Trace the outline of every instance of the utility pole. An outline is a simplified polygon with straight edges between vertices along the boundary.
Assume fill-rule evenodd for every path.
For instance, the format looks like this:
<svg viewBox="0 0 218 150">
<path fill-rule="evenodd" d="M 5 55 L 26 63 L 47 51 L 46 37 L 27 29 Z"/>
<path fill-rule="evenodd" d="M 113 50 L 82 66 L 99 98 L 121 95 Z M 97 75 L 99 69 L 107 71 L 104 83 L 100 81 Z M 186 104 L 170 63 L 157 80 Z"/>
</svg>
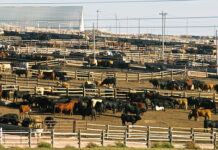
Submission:
<svg viewBox="0 0 218 150">
<path fill-rule="evenodd" d="M 216 73 L 218 76 L 218 44 L 217 33 L 217 29 L 216 31 Z"/>
<path fill-rule="evenodd" d="M 187 17 L 186 19 L 186 39 L 187 41 L 185 42 L 188 42 L 188 29 L 189 21 Z"/>
<path fill-rule="evenodd" d="M 96 29 L 98 30 L 98 26 L 99 18 L 99 13 L 102 12 L 97 9 L 96 13 L 97 11 L 97 25 Z"/>
<path fill-rule="evenodd" d="M 140 27 L 141 29 L 140 23 L 140 19 L 139 17 L 138 24 L 138 38 L 140 38 Z"/>
<path fill-rule="evenodd" d="M 165 39 L 165 25 L 166 17 L 167 13 L 165 13 L 162 11 L 163 12 L 158 14 L 161 15 L 162 15 L 162 59 L 164 59 L 164 53 L 165 47 L 164 43 Z"/>
<path fill-rule="evenodd" d="M 127 38 L 128 36 L 128 15 L 127 18 L 127 32 L 126 30 L 127 34 Z"/>
<path fill-rule="evenodd" d="M 94 57 L 94 63 L 95 61 L 95 48 L 96 50 L 95 45 L 95 27 L 93 22 L 93 45 Z"/>
<path fill-rule="evenodd" d="M 117 35 L 117 28 L 118 24 L 117 19 L 117 14 L 115 14 L 116 26 L 116 37 Z"/>
</svg>

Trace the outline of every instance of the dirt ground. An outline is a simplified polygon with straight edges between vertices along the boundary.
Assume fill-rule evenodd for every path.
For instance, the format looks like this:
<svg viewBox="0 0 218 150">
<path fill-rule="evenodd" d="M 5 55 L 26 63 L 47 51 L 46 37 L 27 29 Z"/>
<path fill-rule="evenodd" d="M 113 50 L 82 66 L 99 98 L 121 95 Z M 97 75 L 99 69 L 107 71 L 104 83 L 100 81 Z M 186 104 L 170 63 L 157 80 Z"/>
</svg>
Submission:
<svg viewBox="0 0 218 150">
<path fill-rule="evenodd" d="M 148 110 L 148 111 L 144 113 L 141 120 L 136 123 L 136 125 L 152 126 L 167 127 L 171 126 L 174 127 L 178 127 L 197 128 L 203 128 L 203 124 L 204 118 L 200 117 L 198 121 L 195 121 L 193 117 L 191 120 L 188 120 L 188 114 L 190 110 L 176 109 L 169 109 L 165 111 L 167 112 L 161 111 L 156 111 Z M 86 116 L 86 120 L 91 123 L 100 124 L 121 125 L 121 118 L 120 120 L 121 113 L 118 113 L 114 114 L 110 111 L 109 111 L 100 116 L 97 115 L 96 120 L 91 120 L 91 118 Z M 66 115 L 60 116 L 57 112 L 55 115 L 56 118 L 64 118 L 68 120 L 82 120 L 82 116 L 78 115 L 69 116 L 69 114 L 64 114 Z M 14 113 L 19 115 L 19 110 L 2 106 L 0 106 L 0 113 L 4 114 L 9 113 Z M 218 120 L 218 115 L 212 114 L 212 120 Z M 42 114 L 41 117 L 43 118 L 46 116 L 53 116 L 53 114 L 47 114 Z M 36 112 L 31 113 L 34 115 L 39 114 Z"/>
</svg>

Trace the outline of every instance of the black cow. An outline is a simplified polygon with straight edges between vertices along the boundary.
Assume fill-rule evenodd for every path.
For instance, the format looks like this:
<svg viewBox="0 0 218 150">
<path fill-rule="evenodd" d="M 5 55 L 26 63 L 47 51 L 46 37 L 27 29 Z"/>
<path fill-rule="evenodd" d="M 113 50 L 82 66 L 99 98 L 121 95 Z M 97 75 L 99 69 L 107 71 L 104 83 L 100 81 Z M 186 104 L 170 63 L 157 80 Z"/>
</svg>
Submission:
<svg viewBox="0 0 218 150">
<path fill-rule="evenodd" d="M 54 127 L 56 124 L 57 123 L 54 119 L 54 117 L 46 117 L 44 121 L 44 122 L 47 127 L 47 129 L 54 129 Z"/>
<path fill-rule="evenodd" d="M 125 114 L 130 113 L 138 115 L 142 114 L 147 111 L 147 109 L 138 107 L 137 106 L 133 106 L 129 104 L 126 104 L 124 107 L 124 112 L 127 113 Z"/>
<path fill-rule="evenodd" d="M 141 120 L 141 117 L 138 115 L 132 115 L 122 114 L 121 116 L 122 124 L 124 127 L 126 122 L 131 122 L 133 126 L 138 120 Z"/>
<path fill-rule="evenodd" d="M 104 80 L 102 80 L 104 81 L 100 84 L 103 85 L 105 84 L 109 86 L 111 83 L 115 88 L 116 84 L 116 78 L 112 77 L 113 78 L 109 77 Z"/>
<path fill-rule="evenodd" d="M 30 118 L 24 118 L 21 124 L 23 128 L 24 127 L 29 127 L 29 126 L 32 122 Z"/>
<path fill-rule="evenodd" d="M 2 123 L 6 124 L 11 123 L 13 125 L 18 125 L 19 121 L 18 115 L 16 114 L 6 114 L 0 117 L 0 123 Z"/>
<path fill-rule="evenodd" d="M 96 112 L 95 108 L 93 108 L 91 99 L 85 99 L 80 101 L 79 100 L 78 107 L 78 108 L 80 112 L 78 112 L 82 115 L 82 119 L 85 120 L 85 117 L 91 115 L 91 119 L 93 120 L 94 118 L 96 121 Z"/>
<path fill-rule="evenodd" d="M 19 76 L 19 77 L 24 74 L 26 78 L 28 75 L 28 71 L 26 70 L 18 69 L 12 72 L 16 74 Z"/>
<path fill-rule="evenodd" d="M 11 99 L 10 98 L 10 90 L 3 90 L 2 93 L 2 98 L 6 99 L 7 100 Z"/>
<path fill-rule="evenodd" d="M 218 120 L 209 120 L 205 119 L 204 122 L 204 128 L 218 128 Z"/>
<path fill-rule="evenodd" d="M 99 113 L 99 115 L 103 115 L 102 114 L 104 111 L 104 104 L 101 102 L 97 102 L 95 106 L 96 113 Z"/>
<path fill-rule="evenodd" d="M 13 97 L 15 101 L 16 98 L 16 102 L 18 98 L 26 99 L 27 100 L 31 97 L 29 93 L 29 91 L 15 91 Z"/>
</svg>

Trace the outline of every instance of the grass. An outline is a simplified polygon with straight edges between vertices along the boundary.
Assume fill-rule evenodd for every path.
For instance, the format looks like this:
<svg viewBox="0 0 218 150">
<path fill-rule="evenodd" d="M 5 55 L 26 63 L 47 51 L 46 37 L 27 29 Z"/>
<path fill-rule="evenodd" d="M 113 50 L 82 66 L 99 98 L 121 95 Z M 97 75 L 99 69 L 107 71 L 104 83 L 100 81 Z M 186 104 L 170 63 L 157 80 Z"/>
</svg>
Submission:
<svg viewBox="0 0 218 150">
<path fill-rule="evenodd" d="M 187 149 L 199 149 L 201 148 L 194 143 L 196 142 L 187 142 L 185 146 Z"/>
<path fill-rule="evenodd" d="M 52 146 L 50 143 L 42 142 L 38 144 L 38 147 L 41 148 L 51 148 Z"/>
<path fill-rule="evenodd" d="M 153 142 L 151 148 L 174 148 L 174 146 L 168 142 L 163 143 L 161 142 L 155 142 L 154 144 Z"/>
</svg>

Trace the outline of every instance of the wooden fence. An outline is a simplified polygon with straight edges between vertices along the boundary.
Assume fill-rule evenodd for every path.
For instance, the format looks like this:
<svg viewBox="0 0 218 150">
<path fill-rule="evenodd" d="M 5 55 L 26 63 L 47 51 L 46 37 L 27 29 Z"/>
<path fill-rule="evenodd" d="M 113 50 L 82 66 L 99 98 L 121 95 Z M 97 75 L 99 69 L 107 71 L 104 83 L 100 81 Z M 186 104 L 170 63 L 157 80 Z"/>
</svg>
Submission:
<svg viewBox="0 0 218 150">
<path fill-rule="evenodd" d="M 217 129 L 191 128 L 167 127 L 155 127 L 151 126 L 131 125 L 123 126 L 115 125 L 93 124 L 85 122 L 86 128 L 73 131 L 69 132 L 61 132 L 53 129 L 49 130 L 35 129 L 27 131 L 9 131 L 0 129 L 0 144 L 8 147 L 16 145 L 17 146 L 34 147 L 38 144 L 42 142 L 46 142 L 51 143 L 52 147 L 64 147 L 68 145 L 73 146 L 80 148 L 84 147 L 91 142 L 95 143 L 100 146 L 113 145 L 118 142 L 121 142 L 125 145 L 131 147 L 136 147 L 147 148 L 151 147 L 151 144 L 155 142 L 168 142 L 174 145 L 180 143 L 184 144 L 188 142 L 194 142 L 197 144 L 201 144 L 208 145 L 208 148 L 216 149 L 217 139 Z"/>
<path fill-rule="evenodd" d="M 112 72 L 107 73 L 103 72 L 97 72 L 79 71 L 64 71 L 67 73 L 67 77 L 71 77 L 72 79 L 79 80 L 93 81 L 94 80 L 99 81 L 103 81 L 105 78 L 112 77 L 116 78 L 117 81 L 127 81 L 125 82 L 132 81 L 136 81 L 140 82 L 141 81 L 150 79 L 159 78 L 169 77 L 173 78 L 173 76 L 184 73 L 184 70 L 176 69 L 178 70 L 165 71 L 150 73 L 126 73 Z M 45 80 L 34 78 L 33 78 L 29 76 L 25 78 L 23 77 L 21 78 L 14 74 L 5 74 L 3 71 L 2 73 L 2 77 L 3 75 L 2 81 L 5 81 L 5 83 L 11 83 L 11 82 L 15 84 L 19 81 L 18 80 L 21 82 L 25 82 L 23 84 L 31 83 L 33 81 L 43 81 L 44 83 L 49 82 L 55 82 L 53 81 Z M 35 74 L 39 73 L 38 72 L 38 70 L 30 70 L 30 73 Z"/>
</svg>

